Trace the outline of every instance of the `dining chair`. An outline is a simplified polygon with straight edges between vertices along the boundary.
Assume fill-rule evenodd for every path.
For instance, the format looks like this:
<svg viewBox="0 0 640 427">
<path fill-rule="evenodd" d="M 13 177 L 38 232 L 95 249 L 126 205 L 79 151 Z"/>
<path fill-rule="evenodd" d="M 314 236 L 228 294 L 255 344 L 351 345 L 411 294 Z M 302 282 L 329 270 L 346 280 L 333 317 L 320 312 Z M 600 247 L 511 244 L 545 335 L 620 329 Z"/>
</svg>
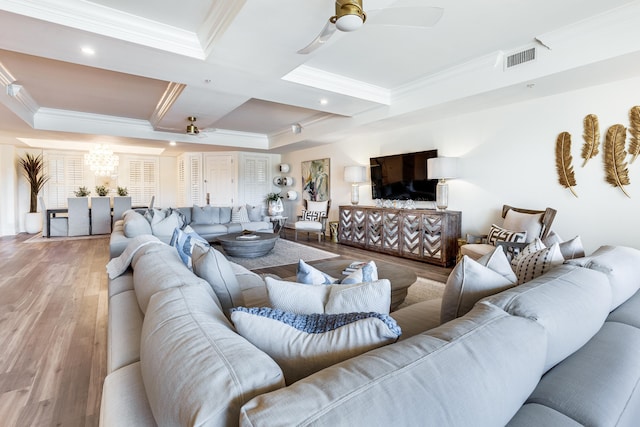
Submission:
<svg viewBox="0 0 640 427">
<path fill-rule="evenodd" d="M 38 197 L 41 209 L 43 221 L 42 232 L 42 236 L 59 237 L 67 236 L 68 232 L 68 218 L 64 216 L 57 216 L 50 219 L 49 223 L 51 228 L 50 233 L 48 233 L 47 224 L 47 209 L 44 200 L 42 196 Z"/>
<path fill-rule="evenodd" d="M 72 197 L 68 199 L 68 236 L 81 236 L 90 234 L 90 222 L 88 202 L 88 197 Z"/>
<path fill-rule="evenodd" d="M 91 197 L 91 212 L 90 216 L 91 220 L 91 235 L 107 234 L 111 233 L 111 214 L 110 197 Z"/>
<path fill-rule="evenodd" d="M 114 223 L 122 218 L 123 214 L 126 210 L 130 210 L 132 207 L 131 196 L 117 196 L 112 200 L 114 200 L 113 205 L 113 216 L 112 221 Z"/>
</svg>

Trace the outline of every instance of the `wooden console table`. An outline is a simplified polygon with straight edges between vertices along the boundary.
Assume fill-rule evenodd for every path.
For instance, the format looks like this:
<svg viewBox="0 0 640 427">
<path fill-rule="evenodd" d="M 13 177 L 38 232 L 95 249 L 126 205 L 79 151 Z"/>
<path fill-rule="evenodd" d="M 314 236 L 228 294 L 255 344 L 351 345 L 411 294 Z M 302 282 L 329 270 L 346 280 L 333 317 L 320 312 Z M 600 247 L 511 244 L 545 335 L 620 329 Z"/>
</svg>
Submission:
<svg viewBox="0 0 640 427">
<path fill-rule="evenodd" d="M 461 236 L 461 211 L 445 211 L 422 209 L 400 209 L 357 206 L 339 206 L 339 243 L 426 262 L 443 266 L 450 266 L 455 264 L 457 252 L 457 241 Z"/>
</svg>

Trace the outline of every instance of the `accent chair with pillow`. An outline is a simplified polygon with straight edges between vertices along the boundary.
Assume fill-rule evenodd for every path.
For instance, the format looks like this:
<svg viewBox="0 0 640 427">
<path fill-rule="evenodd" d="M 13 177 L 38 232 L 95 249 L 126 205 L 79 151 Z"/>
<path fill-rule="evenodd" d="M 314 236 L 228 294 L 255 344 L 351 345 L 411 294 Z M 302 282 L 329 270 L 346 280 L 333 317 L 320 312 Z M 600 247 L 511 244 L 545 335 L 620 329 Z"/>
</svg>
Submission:
<svg viewBox="0 0 640 427">
<path fill-rule="evenodd" d="M 548 234 L 557 211 L 551 208 L 543 210 L 533 210 L 513 207 L 505 204 L 502 209 L 502 225 L 492 224 L 488 235 L 482 236 L 467 235 L 466 243 L 460 247 L 460 256 L 466 255 L 476 260 L 489 253 L 498 245 L 504 245 L 508 256 L 517 254 L 518 250 L 530 243 L 536 238 L 544 239 Z"/>
<path fill-rule="evenodd" d="M 302 214 L 298 218 L 294 225 L 295 233 L 295 241 L 298 237 L 298 232 L 306 232 L 308 237 L 310 233 L 315 233 L 318 237 L 318 242 L 322 241 L 320 237 L 324 238 L 325 234 L 327 218 L 330 206 L 330 200 L 322 201 L 317 201 L 303 200 L 303 207 Z"/>
</svg>

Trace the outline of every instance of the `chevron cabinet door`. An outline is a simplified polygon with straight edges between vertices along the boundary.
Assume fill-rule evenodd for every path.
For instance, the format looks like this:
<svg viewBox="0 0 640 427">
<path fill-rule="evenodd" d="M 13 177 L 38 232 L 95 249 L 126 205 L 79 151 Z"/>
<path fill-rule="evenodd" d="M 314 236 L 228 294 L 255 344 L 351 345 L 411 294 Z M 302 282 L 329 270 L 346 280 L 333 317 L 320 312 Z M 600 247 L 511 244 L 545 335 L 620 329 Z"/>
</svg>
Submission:
<svg viewBox="0 0 640 427">
<path fill-rule="evenodd" d="M 382 212 L 379 210 L 368 210 L 366 213 L 367 216 L 366 221 L 367 232 L 366 230 L 367 239 L 366 246 L 374 250 L 383 248 L 382 247 L 383 230 L 382 223 Z"/>
<path fill-rule="evenodd" d="M 452 266 L 455 262 L 457 251 L 457 242 L 461 234 L 461 212 L 453 211 L 443 211 L 424 209 L 415 209 L 405 210 L 401 209 L 358 206 L 341 206 L 339 215 L 340 227 L 339 235 L 340 243 L 427 262 L 443 266 Z"/>
</svg>

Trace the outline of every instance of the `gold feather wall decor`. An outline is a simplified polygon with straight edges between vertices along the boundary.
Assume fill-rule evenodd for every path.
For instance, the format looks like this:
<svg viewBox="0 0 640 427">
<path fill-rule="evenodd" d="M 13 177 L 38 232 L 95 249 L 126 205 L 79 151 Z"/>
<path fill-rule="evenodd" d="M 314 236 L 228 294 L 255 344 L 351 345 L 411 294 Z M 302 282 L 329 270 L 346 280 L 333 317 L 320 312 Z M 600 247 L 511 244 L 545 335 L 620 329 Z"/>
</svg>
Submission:
<svg viewBox="0 0 640 427">
<path fill-rule="evenodd" d="M 588 114 L 583 121 L 584 131 L 583 138 L 585 142 L 583 146 L 581 155 L 584 160 L 582 167 L 583 167 L 587 164 L 588 160 L 594 157 L 599 153 L 600 133 L 598 117 L 594 114 Z"/>
<path fill-rule="evenodd" d="M 604 145 L 604 161 L 606 181 L 614 187 L 619 187 L 626 196 L 630 198 L 629 194 L 625 190 L 623 186 L 630 184 L 627 167 L 625 160 L 627 153 L 625 150 L 626 130 L 622 124 L 617 124 L 610 127 L 607 132 Z"/>
<path fill-rule="evenodd" d="M 633 163 L 640 153 L 640 106 L 635 106 L 631 108 L 629 113 L 630 125 L 628 130 L 631 136 L 629 144 L 629 153 L 632 157 L 629 163 Z"/>
<path fill-rule="evenodd" d="M 559 183 L 570 190 L 573 195 L 577 198 L 578 196 L 573 187 L 577 185 L 576 182 L 572 164 L 571 147 L 571 134 L 568 132 L 563 132 L 558 135 L 556 142 L 556 167 L 558 175 Z"/>
</svg>

